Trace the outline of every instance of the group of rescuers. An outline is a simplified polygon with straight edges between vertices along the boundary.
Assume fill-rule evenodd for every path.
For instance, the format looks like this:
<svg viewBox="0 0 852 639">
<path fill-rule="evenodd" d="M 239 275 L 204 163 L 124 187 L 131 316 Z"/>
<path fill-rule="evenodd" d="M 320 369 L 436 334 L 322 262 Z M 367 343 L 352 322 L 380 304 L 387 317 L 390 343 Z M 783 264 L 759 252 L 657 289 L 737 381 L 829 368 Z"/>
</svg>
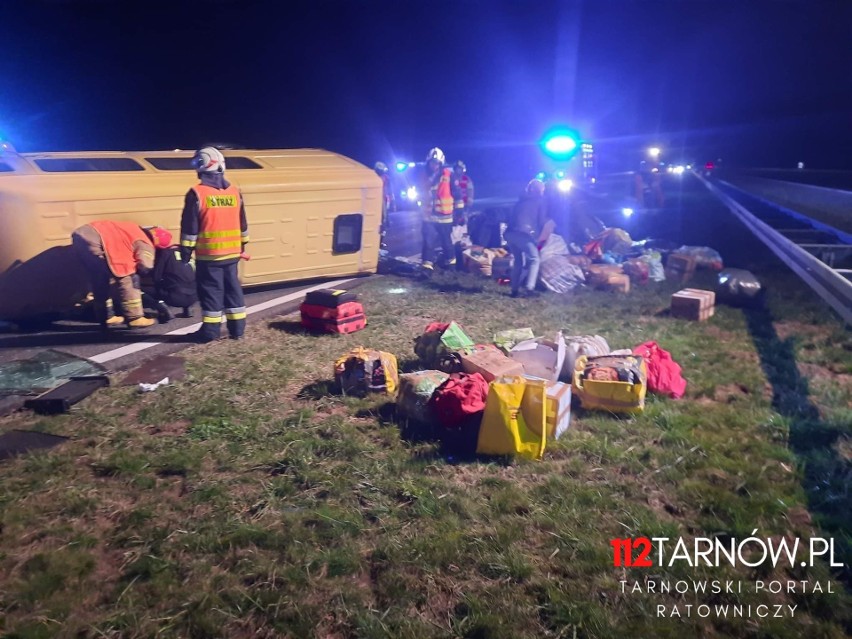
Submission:
<svg viewBox="0 0 852 639">
<path fill-rule="evenodd" d="M 185 307 L 185 316 L 197 297 L 202 309 L 202 327 L 190 337 L 195 341 L 208 342 L 219 339 L 224 318 L 230 339 L 241 339 L 245 331 L 246 311 L 242 289 L 238 277 L 238 265 L 241 259 L 250 259 L 244 250 L 249 239 L 245 208 L 241 192 L 224 178 L 225 158 L 216 147 L 203 147 L 194 154 L 192 161 L 200 182 L 186 193 L 182 215 L 179 245 L 173 245 L 171 233 L 160 227 L 147 228 L 131 222 L 117 221 L 93 221 L 72 232 L 72 245 L 89 276 L 96 319 L 103 328 L 123 324 L 133 329 L 147 328 L 158 320 L 144 316 L 142 277 L 153 283 L 153 291 L 158 301 L 168 292 L 168 278 L 163 276 L 167 270 L 179 275 L 171 279 L 180 289 L 180 281 L 189 282 L 196 290 L 174 290 L 170 305 Z M 120 303 L 122 315 L 117 315 L 112 300 L 114 295 Z M 190 277 L 181 277 L 181 271 Z"/>
<path fill-rule="evenodd" d="M 429 151 L 420 172 L 415 178 L 415 187 L 422 196 L 419 206 L 422 217 L 422 233 L 423 237 L 421 267 L 424 276 L 430 277 L 437 265 L 450 269 L 461 268 L 461 239 L 466 231 L 474 196 L 474 187 L 464 162 L 458 161 L 450 168 L 446 163 L 443 151 L 436 147 Z M 510 280 L 512 297 L 535 297 L 539 270 L 541 249 L 556 226 L 556 218 L 565 217 L 565 202 L 556 188 L 548 188 L 543 180 L 536 178 L 529 182 L 509 217 L 504 236 L 509 249 L 514 257 Z M 387 211 L 394 207 L 394 196 L 386 165 L 379 161 L 374 167 L 384 183 L 384 225 L 387 225 Z"/>
<path fill-rule="evenodd" d="M 240 259 L 250 259 L 245 250 L 249 237 L 244 201 L 239 189 L 224 178 L 225 158 L 217 148 L 208 146 L 197 150 L 191 161 L 200 181 L 187 192 L 181 219 L 180 244 L 173 246 L 171 233 L 160 227 L 143 227 L 132 222 L 103 220 L 89 223 L 72 232 L 72 245 L 89 275 L 96 318 L 103 328 L 121 324 L 134 329 L 148 328 L 158 320 L 144 316 L 142 277 L 155 284 L 151 290 L 163 318 L 163 273 L 191 273 L 191 277 L 174 277 L 173 282 L 193 282 L 202 311 L 202 327 L 191 337 L 197 342 L 209 342 L 220 338 L 223 319 L 231 339 L 241 339 L 245 332 L 246 310 L 238 273 Z M 442 267 L 456 268 L 461 258 L 460 244 L 474 196 L 474 185 L 462 160 L 448 168 L 443 151 L 436 147 L 429 151 L 419 179 L 423 220 L 422 271 L 431 276 L 440 255 Z M 504 235 L 514 259 L 511 274 L 512 297 L 534 296 L 540 262 L 539 251 L 555 227 L 543 180 L 532 179 L 514 208 Z M 384 184 L 383 229 L 387 228 L 387 212 L 393 205 L 393 191 L 390 187 L 387 166 L 380 162 L 374 167 Z M 169 304 L 184 307 L 186 316 L 196 297 L 191 290 L 175 290 Z M 119 299 L 122 314 L 117 316 L 112 297 Z"/>
</svg>

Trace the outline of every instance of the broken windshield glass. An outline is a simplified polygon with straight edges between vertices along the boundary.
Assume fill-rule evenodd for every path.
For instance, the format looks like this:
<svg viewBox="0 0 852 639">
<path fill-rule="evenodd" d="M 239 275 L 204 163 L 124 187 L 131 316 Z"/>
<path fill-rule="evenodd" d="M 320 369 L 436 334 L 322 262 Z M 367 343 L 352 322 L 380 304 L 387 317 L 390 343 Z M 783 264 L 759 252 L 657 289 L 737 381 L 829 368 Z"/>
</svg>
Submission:
<svg viewBox="0 0 852 639">
<path fill-rule="evenodd" d="M 97 375 L 106 373 L 103 367 L 84 358 L 51 349 L 39 353 L 31 358 L 0 364 L 0 395 L 35 395 L 54 388 L 73 377 Z"/>
</svg>

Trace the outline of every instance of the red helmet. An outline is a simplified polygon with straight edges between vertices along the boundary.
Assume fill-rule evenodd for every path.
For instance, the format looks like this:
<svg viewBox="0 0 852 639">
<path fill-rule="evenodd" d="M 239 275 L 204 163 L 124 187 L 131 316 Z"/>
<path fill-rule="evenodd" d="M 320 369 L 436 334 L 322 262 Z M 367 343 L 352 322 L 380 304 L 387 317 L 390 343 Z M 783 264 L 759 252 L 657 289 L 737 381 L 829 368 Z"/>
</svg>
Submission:
<svg viewBox="0 0 852 639">
<path fill-rule="evenodd" d="M 167 230 L 161 227 L 156 226 L 149 229 L 148 230 L 155 248 L 164 249 L 172 245 L 172 234 Z"/>
</svg>

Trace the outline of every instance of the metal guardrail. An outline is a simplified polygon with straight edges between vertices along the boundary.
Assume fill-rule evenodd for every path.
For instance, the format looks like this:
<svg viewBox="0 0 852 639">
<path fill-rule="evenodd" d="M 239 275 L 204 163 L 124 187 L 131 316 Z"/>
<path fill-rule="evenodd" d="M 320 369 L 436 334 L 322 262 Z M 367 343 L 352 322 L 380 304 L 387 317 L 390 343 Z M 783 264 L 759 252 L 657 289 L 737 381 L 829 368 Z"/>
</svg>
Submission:
<svg viewBox="0 0 852 639">
<path fill-rule="evenodd" d="M 784 207 L 784 211 L 793 217 L 799 219 L 807 218 L 811 225 L 819 227 L 825 225 L 835 227 L 836 231 L 842 234 L 843 241 L 852 242 L 852 228 L 848 228 L 849 213 L 852 209 L 852 191 L 803 183 L 745 175 L 735 174 L 725 178 L 728 183 L 753 197 L 757 197 L 776 206 Z"/>
<path fill-rule="evenodd" d="M 696 174 L 708 189 L 721 201 L 762 241 L 836 311 L 847 325 L 852 325 L 852 282 L 840 272 L 832 268 L 800 246 L 789 239 L 758 218 L 739 203 L 703 177 Z M 733 185 L 722 183 L 731 188 L 736 189 Z"/>
</svg>

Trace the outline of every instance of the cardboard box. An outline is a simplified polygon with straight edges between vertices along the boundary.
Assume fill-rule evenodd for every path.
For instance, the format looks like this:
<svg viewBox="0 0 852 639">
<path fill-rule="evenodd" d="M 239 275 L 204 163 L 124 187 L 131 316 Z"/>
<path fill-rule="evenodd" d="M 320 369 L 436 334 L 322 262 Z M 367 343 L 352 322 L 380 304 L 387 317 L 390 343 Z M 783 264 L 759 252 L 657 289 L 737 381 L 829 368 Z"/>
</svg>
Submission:
<svg viewBox="0 0 852 639">
<path fill-rule="evenodd" d="M 687 292 L 699 294 L 705 296 L 709 301 L 709 306 L 714 308 L 715 304 L 715 293 L 716 292 L 702 289 L 689 288 L 685 288 L 682 292 Z"/>
<path fill-rule="evenodd" d="M 492 279 L 509 279 L 511 276 L 512 263 L 513 259 L 512 256 L 500 257 L 502 256 L 496 256 L 492 261 Z"/>
<path fill-rule="evenodd" d="M 685 283 L 692 279 L 696 265 L 696 261 L 695 256 L 673 253 L 668 256 L 665 267 L 665 272 L 666 278 L 678 282 Z"/>
<path fill-rule="evenodd" d="M 489 383 L 498 377 L 524 375 L 524 368 L 522 364 L 511 359 L 495 348 L 491 349 L 472 352 L 468 354 L 460 353 L 463 371 L 469 374 L 480 373 Z"/>
<path fill-rule="evenodd" d="M 558 439 L 566 432 L 570 424 L 571 410 L 571 384 L 547 381 L 533 376 L 525 375 L 524 377 L 537 383 L 544 382 L 546 397 L 545 416 L 548 441 Z M 522 401 L 531 401 L 526 392 Z"/>
<path fill-rule="evenodd" d="M 549 340 L 545 338 L 536 338 L 532 340 L 525 340 L 515 345 L 509 353 L 509 357 L 523 365 L 524 372 L 528 375 L 554 382 L 558 381 L 565 357 L 565 343 L 561 332 L 557 332 L 554 340 Z"/>
<path fill-rule="evenodd" d="M 707 291 L 698 289 L 684 289 L 672 295 L 671 302 L 671 316 L 696 321 L 703 321 L 714 315 L 715 307 L 715 293 L 711 291 Z"/>
</svg>

